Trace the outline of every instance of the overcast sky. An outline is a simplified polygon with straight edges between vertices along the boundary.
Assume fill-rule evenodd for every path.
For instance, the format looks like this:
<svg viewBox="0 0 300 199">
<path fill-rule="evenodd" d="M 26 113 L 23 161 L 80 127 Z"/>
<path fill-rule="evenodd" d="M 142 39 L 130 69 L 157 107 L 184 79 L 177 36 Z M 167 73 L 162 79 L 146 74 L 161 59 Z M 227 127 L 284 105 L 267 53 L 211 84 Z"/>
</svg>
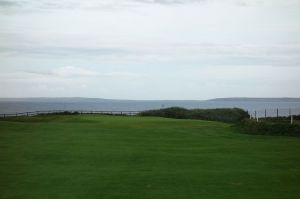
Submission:
<svg viewBox="0 0 300 199">
<path fill-rule="evenodd" d="M 96 0 L 0 0 L 0 97 L 92 97 L 126 99 L 204 99 L 220 97 L 300 97 L 300 0 Z"/>
</svg>

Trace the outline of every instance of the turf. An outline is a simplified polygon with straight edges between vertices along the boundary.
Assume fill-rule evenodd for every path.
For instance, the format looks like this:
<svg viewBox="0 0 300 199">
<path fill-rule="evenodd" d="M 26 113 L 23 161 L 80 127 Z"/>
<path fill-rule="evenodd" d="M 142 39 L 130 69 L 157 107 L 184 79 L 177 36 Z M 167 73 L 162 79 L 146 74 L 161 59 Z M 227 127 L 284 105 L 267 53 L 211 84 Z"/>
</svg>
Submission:
<svg viewBox="0 0 300 199">
<path fill-rule="evenodd" d="M 159 118 L 83 115 L 73 116 L 41 116 L 26 118 L 11 118 L 0 121 L 0 198 L 41 199 L 68 199 L 87 198 L 108 199 L 113 198 L 144 199 L 186 199 L 210 199 L 214 198 L 247 199 L 285 199 L 300 198 L 300 138 L 295 137 L 263 136 L 242 134 L 229 124 L 218 122 L 191 120 L 182 120 Z"/>
</svg>

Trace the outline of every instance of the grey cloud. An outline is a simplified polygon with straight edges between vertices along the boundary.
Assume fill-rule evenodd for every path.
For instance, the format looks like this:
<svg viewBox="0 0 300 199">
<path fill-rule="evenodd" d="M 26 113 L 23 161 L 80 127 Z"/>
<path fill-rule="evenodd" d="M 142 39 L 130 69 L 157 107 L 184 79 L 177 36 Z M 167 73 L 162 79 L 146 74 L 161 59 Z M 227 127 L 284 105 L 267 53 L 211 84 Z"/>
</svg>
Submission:
<svg viewBox="0 0 300 199">
<path fill-rule="evenodd" d="M 133 0 L 136 2 L 146 3 L 159 4 L 181 4 L 194 3 L 206 1 L 207 0 Z"/>
<path fill-rule="evenodd" d="M 299 56 L 300 56 L 300 45 L 284 45 L 258 46 L 254 45 L 250 46 L 244 45 L 232 45 L 210 44 L 180 44 L 178 45 L 154 46 L 148 46 L 145 48 L 117 47 L 108 47 L 104 48 L 98 47 L 91 48 L 61 47 L 49 47 L 45 46 L 40 48 L 36 47 L 28 48 L 21 47 L 9 48 L 0 48 L 0 55 L 13 57 L 16 56 L 28 55 L 53 58 L 52 57 L 65 59 L 74 58 L 84 59 L 95 58 L 103 58 L 114 63 L 124 62 L 134 63 L 139 62 L 144 63 L 169 63 L 169 62 L 197 64 L 204 65 L 258 65 L 281 66 L 300 66 Z"/>
<path fill-rule="evenodd" d="M 65 67 L 56 68 L 49 71 L 24 71 L 25 73 L 30 74 L 46 76 L 59 77 L 65 78 L 66 77 L 87 77 L 94 76 L 98 75 L 98 73 L 94 71 L 89 70 L 81 67 L 67 66 L 63 66 Z"/>
<path fill-rule="evenodd" d="M 7 8 L 15 9 L 13 8 L 20 9 L 28 10 L 43 9 L 60 9 L 67 8 L 67 9 L 79 7 L 79 2 L 73 1 L 75 2 L 63 1 L 65 0 L 59 1 L 54 1 L 56 0 L 50 1 L 40 0 L 40 1 L 20 0 L 13 0 L 9 1 L 5 0 L 0 0 L 0 9 L 9 9 Z"/>
<path fill-rule="evenodd" d="M 62 66 L 64 67 L 55 68 L 51 70 L 46 70 L 42 71 L 42 70 L 38 71 L 34 70 L 29 70 L 21 71 L 17 74 L 21 73 L 22 75 L 21 74 L 22 77 L 27 76 L 26 75 L 31 77 L 33 76 L 38 77 L 40 76 L 46 78 L 44 77 L 65 78 L 91 77 L 110 78 L 138 78 L 144 76 L 144 75 L 137 73 L 121 71 L 109 72 L 103 72 L 101 73 L 96 71 L 90 70 L 85 67 L 69 66 Z M 13 74 L 11 74 L 15 76 L 17 75 Z"/>
<path fill-rule="evenodd" d="M 84 8 L 91 9 L 104 9 L 109 8 L 109 9 L 126 7 L 135 6 L 146 4 L 151 4 L 172 5 L 189 4 L 193 3 L 216 2 L 212 0 L 121 0 L 115 1 L 111 0 L 91 1 L 74 0 L 70 1 L 64 0 L 50 0 L 52 1 L 44 0 L 35 1 L 27 0 L 10 0 L 12 1 L 4 0 L 0 0 L 0 9 L 13 8 L 19 8 L 27 10 L 45 10 L 68 9 L 86 9 Z M 260 5 L 264 4 L 266 2 L 270 3 L 270 0 L 253 1 L 247 0 L 233 0 L 231 1 L 225 1 L 227 5 L 228 4 L 232 4 L 245 7 L 245 6 Z M 279 3 L 285 5 L 298 5 L 300 4 L 293 0 L 287 0 Z M 223 0 L 217 0 L 215 1 L 224 2 Z"/>
<path fill-rule="evenodd" d="M 22 5 L 24 3 L 21 1 L 12 1 L 14 0 L 10 1 L 4 0 L 0 0 L 0 7 L 5 7 L 3 8 L 12 7 L 17 7 Z"/>
<path fill-rule="evenodd" d="M 120 48 L 81 48 L 61 47 L 52 47 L 32 48 L 17 47 L 15 48 L 2 48 L 4 47 L 0 48 L 0 53 L 19 54 L 29 54 L 36 55 L 57 56 L 81 56 L 79 55 L 86 56 L 101 56 L 114 54 L 115 55 L 120 55 L 128 53 L 128 50 Z"/>
<path fill-rule="evenodd" d="M 95 9 L 100 8 L 110 8 L 126 6 L 135 4 L 161 4 L 165 5 L 180 4 L 185 4 L 201 2 L 205 1 L 207 0 L 127 0 L 113 1 L 109 0 L 99 1 L 88 1 L 86 2 L 78 0 L 71 1 L 59 0 L 54 0 L 50 1 L 42 0 L 35 2 L 34 2 L 27 0 L 10 0 L 12 1 L 4 0 L 0 0 L 0 8 L 13 8 L 15 7 L 27 9 L 47 9 L 51 10 L 54 9 L 66 9 L 87 8 L 91 8 Z"/>
</svg>

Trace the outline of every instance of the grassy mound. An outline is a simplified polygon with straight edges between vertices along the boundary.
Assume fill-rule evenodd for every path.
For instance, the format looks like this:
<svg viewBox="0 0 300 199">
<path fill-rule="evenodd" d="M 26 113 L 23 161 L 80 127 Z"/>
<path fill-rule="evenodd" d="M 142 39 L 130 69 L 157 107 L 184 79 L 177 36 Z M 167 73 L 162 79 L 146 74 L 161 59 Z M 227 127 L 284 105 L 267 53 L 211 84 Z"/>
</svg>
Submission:
<svg viewBox="0 0 300 199">
<path fill-rule="evenodd" d="M 237 108 L 229 108 L 207 109 L 187 109 L 179 107 L 170 107 L 172 108 L 168 108 L 156 110 L 151 110 L 145 111 L 140 113 L 141 116 L 154 116 L 171 118 L 182 119 L 193 119 L 210 120 L 214 121 L 233 122 L 238 122 L 246 118 L 249 118 L 249 114 L 245 111 L 241 109 Z"/>
</svg>

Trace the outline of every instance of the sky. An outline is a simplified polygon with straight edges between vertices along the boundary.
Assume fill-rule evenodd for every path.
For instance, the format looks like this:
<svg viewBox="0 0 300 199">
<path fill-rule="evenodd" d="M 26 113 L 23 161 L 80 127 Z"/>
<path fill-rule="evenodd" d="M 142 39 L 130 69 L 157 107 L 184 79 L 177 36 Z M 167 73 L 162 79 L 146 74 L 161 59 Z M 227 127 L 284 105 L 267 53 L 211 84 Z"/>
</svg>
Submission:
<svg viewBox="0 0 300 199">
<path fill-rule="evenodd" d="M 114 99 L 143 99 L 198 100 L 225 97 L 300 97 L 300 0 L 96 0 L 0 0 L 0 97 L 92 97 Z"/>
</svg>

